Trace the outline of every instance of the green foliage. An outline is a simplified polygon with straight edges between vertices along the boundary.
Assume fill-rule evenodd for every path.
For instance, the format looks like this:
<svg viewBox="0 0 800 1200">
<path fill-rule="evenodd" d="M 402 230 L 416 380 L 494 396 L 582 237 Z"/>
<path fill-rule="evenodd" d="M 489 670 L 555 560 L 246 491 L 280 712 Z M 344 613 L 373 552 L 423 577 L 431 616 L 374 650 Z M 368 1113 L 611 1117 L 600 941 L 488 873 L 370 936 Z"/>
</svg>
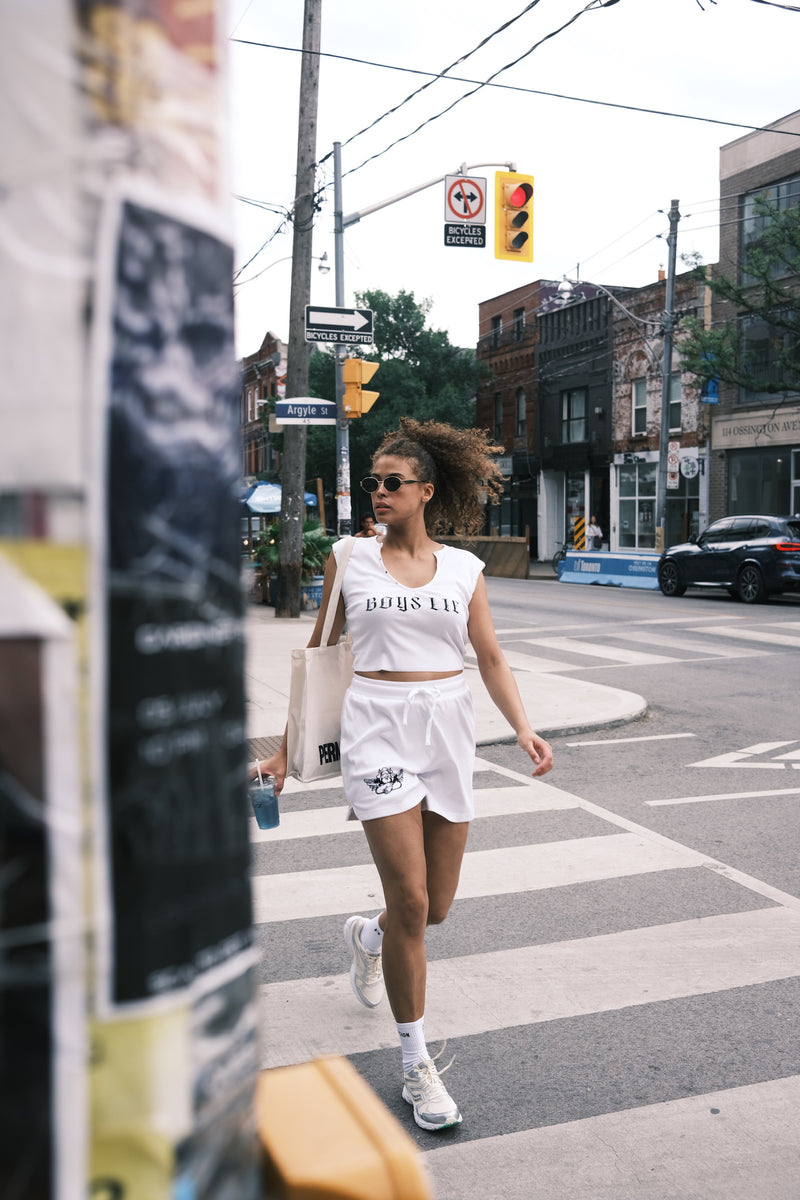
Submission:
<svg viewBox="0 0 800 1200">
<path fill-rule="evenodd" d="M 325 565 L 335 538 L 327 534 L 314 517 L 304 520 L 301 549 L 301 572 L 304 580 L 324 573 Z M 279 561 L 280 521 L 276 520 L 262 533 L 254 539 L 252 557 L 260 563 L 263 574 L 273 575 L 277 573 Z"/>
<path fill-rule="evenodd" d="M 754 393 L 779 395 L 800 390 L 800 304 L 798 300 L 798 279 L 800 275 L 800 204 L 781 211 L 764 198 L 757 198 L 753 208 L 763 227 L 758 238 L 750 241 L 747 248 L 746 273 L 738 280 L 710 272 L 695 256 L 689 260 L 694 266 L 696 278 L 707 282 L 714 296 L 731 304 L 736 314 L 727 325 L 706 329 L 697 317 L 686 318 L 680 326 L 689 335 L 680 345 L 682 366 L 704 382 L 716 378 Z M 745 336 L 743 320 L 749 323 L 751 338 Z"/>
<path fill-rule="evenodd" d="M 358 523 L 358 513 L 372 512 L 370 502 L 358 490 L 358 480 L 369 472 L 372 452 L 385 433 L 397 427 L 401 416 L 411 416 L 421 421 L 432 419 L 447 422 L 460 429 L 473 426 L 475 418 L 475 397 L 483 369 L 473 351 L 452 346 L 446 332 L 426 327 L 431 300 L 417 301 L 413 294 L 402 291 L 395 297 L 378 290 L 356 294 L 356 304 L 374 311 L 375 343 L 369 354 L 361 352 L 361 357 L 380 362 L 380 368 L 368 386 L 381 394 L 377 402 L 363 417 L 350 421 L 349 432 L 354 523 Z M 307 475 L 322 476 L 327 497 L 335 494 L 336 451 L 334 427 L 309 427 L 307 446 Z M 311 395 L 330 400 L 335 399 L 334 355 L 321 351 L 311 354 L 308 385 Z"/>
</svg>

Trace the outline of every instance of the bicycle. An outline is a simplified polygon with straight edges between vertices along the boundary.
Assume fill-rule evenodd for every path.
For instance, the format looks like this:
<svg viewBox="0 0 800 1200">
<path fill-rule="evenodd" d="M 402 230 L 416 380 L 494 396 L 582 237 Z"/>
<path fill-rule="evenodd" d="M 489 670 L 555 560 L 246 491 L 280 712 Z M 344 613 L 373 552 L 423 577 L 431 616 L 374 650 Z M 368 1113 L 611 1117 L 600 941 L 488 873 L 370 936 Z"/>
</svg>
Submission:
<svg viewBox="0 0 800 1200">
<path fill-rule="evenodd" d="M 574 543 L 572 538 L 558 544 L 558 548 L 552 558 L 552 568 L 554 573 L 558 576 L 558 568 L 560 563 L 566 560 L 567 550 L 573 548 Z"/>
</svg>

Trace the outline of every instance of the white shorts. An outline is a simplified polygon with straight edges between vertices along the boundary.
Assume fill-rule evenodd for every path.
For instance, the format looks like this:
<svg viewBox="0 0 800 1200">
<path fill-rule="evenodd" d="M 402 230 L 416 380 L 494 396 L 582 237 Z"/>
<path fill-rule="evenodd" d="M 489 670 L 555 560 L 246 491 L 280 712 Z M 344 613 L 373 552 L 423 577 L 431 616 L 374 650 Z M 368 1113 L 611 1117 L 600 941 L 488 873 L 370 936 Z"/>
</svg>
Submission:
<svg viewBox="0 0 800 1200">
<path fill-rule="evenodd" d="M 342 713 L 340 745 L 343 786 L 349 806 L 348 819 L 358 818 L 363 821 L 407 811 L 419 804 L 453 822 L 469 822 L 474 814 L 472 779 L 475 753 L 475 721 L 472 694 L 463 674 L 443 679 L 411 683 L 372 679 L 355 676 L 346 694 Z"/>
</svg>

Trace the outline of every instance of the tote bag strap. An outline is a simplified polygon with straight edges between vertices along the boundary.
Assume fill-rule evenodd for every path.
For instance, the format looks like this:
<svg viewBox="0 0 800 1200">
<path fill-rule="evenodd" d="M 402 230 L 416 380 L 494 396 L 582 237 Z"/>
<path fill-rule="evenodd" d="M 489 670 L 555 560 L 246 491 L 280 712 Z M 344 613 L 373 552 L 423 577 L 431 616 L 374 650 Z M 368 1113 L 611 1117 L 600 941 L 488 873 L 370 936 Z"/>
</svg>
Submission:
<svg viewBox="0 0 800 1200">
<path fill-rule="evenodd" d="M 337 560 L 337 568 L 334 583 L 328 602 L 321 638 L 321 645 L 327 647 L 337 608 L 345 571 L 354 546 L 355 537 L 348 537 Z"/>
</svg>

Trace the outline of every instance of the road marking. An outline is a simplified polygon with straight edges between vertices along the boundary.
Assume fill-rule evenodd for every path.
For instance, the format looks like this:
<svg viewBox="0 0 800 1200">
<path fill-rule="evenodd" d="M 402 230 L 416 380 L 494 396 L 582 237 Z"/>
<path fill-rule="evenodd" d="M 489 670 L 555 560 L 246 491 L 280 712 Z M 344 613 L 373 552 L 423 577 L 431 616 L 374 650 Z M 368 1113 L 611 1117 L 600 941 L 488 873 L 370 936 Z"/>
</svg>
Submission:
<svg viewBox="0 0 800 1200">
<path fill-rule="evenodd" d="M 536 780 L 524 786 L 477 789 L 474 794 L 476 819 L 525 813 L 572 809 L 578 807 L 578 799 Z M 347 835 L 362 832 L 361 821 L 346 821 L 347 805 L 281 813 L 280 826 L 269 830 L 260 830 L 253 816 L 250 822 L 250 843 L 282 842 L 313 837 Z"/>
<path fill-rule="evenodd" d="M 800 1178 L 800 1142 L 797 1137 L 797 1114 L 800 1109 L 800 1075 L 772 1080 L 497 1136 L 435 1147 L 424 1154 L 440 1200 L 452 1200 L 465 1194 L 464 1181 L 468 1179 L 470 1196 L 502 1196 L 504 1200 L 530 1200 L 532 1194 L 554 1200 L 573 1200 L 599 1196 L 606 1200 L 668 1196 L 723 1197 L 788 1196 L 794 1189 L 787 1181 Z"/>
<path fill-rule="evenodd" d="M 690 732 L 659 735 L 648 735 L 633 737 L 613 739 L 609 738 L 578 742 L 568 742 L 564 744 L 569 747 L 598 746 L 606 746 L 618 744 L 689 738 L 695 738 L 696 734 Z"/>
<path fill-rule="evenodd" d="M 779 648 L 800 647 L 800 637 L 787 636 L 781 632 L 784 627 L 782 624 L 774 626 L 775 632 L 769 633 L 754 629 L 729 626 L 707 626 L 695 627 L 691 632 L 706 633 L 762 643 L 769 643 Z"/>
<path fill-rule="evenodd" d="M 685 640 L 666 634 L 658 634 L 648 630 L 629 629 L 622 631 L 613 630 L 608 636 L 655 646 L 660 646 L 723 658 L 761 656 L 766 652 L 744 647 L 727 647 L 723 645 L 700 641 L 699 639 Z"/>
<path fill-rule="evenodd" d="M 500 1029 L 564 1019 L 768 983 L 800 975 L 800 913 L 778 906 L 746 912 L 707 917 L 547 944 L 428 962 L 426 1005 L 433 1019 L 426 1031 L 431 1041 L 443 1036 L 455 1039 Z M 347 973 L 331 977 L 296 979 L 261 986 L 259 1027 L 270 1031 L 264 1048 L 266 1068 L 325 1054 L 351 1054 L 396 1045 L 396 1035 L 390 1014 L 371 1013 L 354 1002 Z"/>
<path fill-rule="evenodd" d="M 778 769 L 785 770 L 787 766 L 786 762 L 748 762 L 744 760 L 753 756 L 766 753 L 784 746 L 795 744 L 796 738 L 788 741 L 765 742 L 700 761 L 688 765 L 693 767 L 712 768 L 737 767 L 743 769 Z M 785 755 L 779 757 L 784 758 L 789 757 Z"/>
<path fill-rule="evenodd" d="M 800 795 L 800 788 L 788 788 L 786 789 L 775 789 L 751 791 L 732 793 L 725 793 L 683 797 L 670 799 L 649 800 L 643 802 L 649 806 L 665 806 L 697 803 L 709 801 L 741 799 L 788 795 Z"/>
<path fill-rule="evenodd" d="M 706 856 L 676 843 L 661 842 L 650 835 L 624 832 L 562 841 L 469 852 L 464 856 L 458 892 L 459 899 L 532 891 L 666 870 L 701 866 L 707 862 Z M 280 922 L 335 914 L 368 911 L 384 904 L 378 873 L 372 863 L 349 866 L 253 877 L 252 888 L 255 923 Z"/>
<path fill-rule="evenodd" d="M 800 896 L 784 892 L 761 880 L 720 861 L 706 857 L 701 863 L 704 867 L 778 904 L 795 910 L 800 914 Z M 579 807 L 609 823 L 627 831 L 638 834 L 660 845 L 685 850 L 682 844 L 584 798 L 576 797 Z M 476 757 L 476 765 L 482 769 L 493 770 L 507 778 L 523 783 L 527 781 L 527 777 L 514 770 Z"/>
<path fill-rule="evenodd" d="M 649 654 L 616 646 L 595 643 L 567 637 L 530 638 L 524 640 L 529 644 L 590 657 L 602 658 L 629 665 L 664 664 L 676 661 L 673 657 Z"/>
</svg>

